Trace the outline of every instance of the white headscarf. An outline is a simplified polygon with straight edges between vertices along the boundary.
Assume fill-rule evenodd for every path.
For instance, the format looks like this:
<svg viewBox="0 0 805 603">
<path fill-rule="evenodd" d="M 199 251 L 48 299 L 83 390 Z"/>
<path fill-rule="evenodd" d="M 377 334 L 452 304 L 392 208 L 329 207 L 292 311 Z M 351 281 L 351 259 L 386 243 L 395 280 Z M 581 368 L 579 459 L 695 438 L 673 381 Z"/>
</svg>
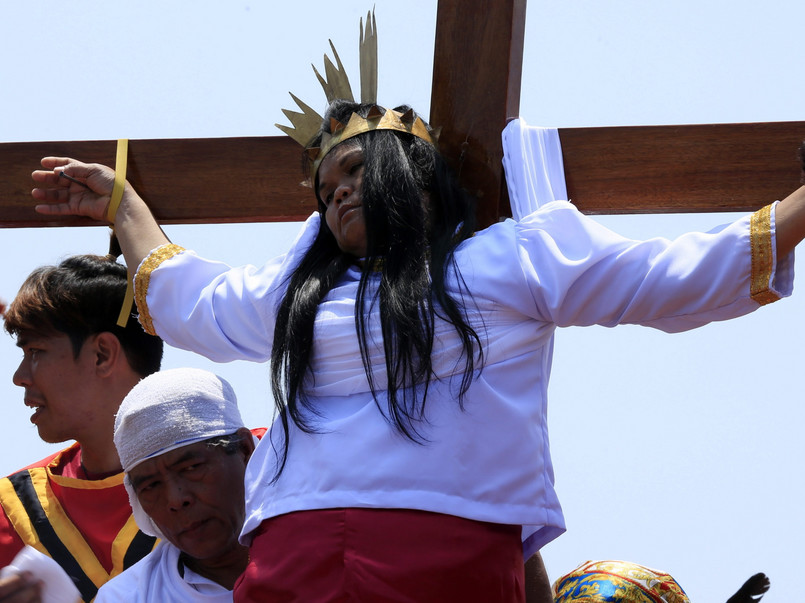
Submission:
<svg viewBox="0 0 805 603">
<path fill-rule="evenodd" d="M 125 476 L 124 481 L 136 523 L 142 532 L 154 536 L 165 538 L 151 519 L 143 510 L 133 489 L 128 475 L 129 471 L 144 461 L 175 449 L 214 437 L 231 434 L 244 426 L 233 389 L 227 381 L 207 371 L 193 368 L 169 369 L 150 375 L 138 383 L 123 400 L 116 416 L 114 432 L 114 440 Z"/>
</svg>

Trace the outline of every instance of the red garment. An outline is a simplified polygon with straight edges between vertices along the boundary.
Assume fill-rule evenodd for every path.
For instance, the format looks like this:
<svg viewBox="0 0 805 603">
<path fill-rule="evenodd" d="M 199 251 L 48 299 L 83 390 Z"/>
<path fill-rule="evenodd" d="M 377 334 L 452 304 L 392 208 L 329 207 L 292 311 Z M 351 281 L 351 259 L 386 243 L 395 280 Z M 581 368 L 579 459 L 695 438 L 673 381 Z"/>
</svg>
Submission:
<svg viewBox="0 0 805 603">
<path fill-rule="evenodd" d="M 520 526 L 480 522 L 454 516 L 411 510 L 350 508 L 293 512 L 264 521 L 255 533 L 250 552 L 250 563 L 234 588 L 234 603 L 258 602 L 341 603 L 351 602 L 442 603 L 448 601 L 482 601 L 486 603 L 521 603 L 525 601 L 523 564 Z"/>
<path fill-rule="evenodd" d="M 26 542 L 57 560 L 75 580 L 83 580 L 79 588 L 86 599 L 94 597 L 94 590 L 147 554 L 156 541 L 137 530 L 123 483 L 123 472 L 97 480 L 85 479 L 80 456 L 80 446 L 76 444 L 40 461 L 0 481 L 0 566 L 8 565 Z"/>
</svg>

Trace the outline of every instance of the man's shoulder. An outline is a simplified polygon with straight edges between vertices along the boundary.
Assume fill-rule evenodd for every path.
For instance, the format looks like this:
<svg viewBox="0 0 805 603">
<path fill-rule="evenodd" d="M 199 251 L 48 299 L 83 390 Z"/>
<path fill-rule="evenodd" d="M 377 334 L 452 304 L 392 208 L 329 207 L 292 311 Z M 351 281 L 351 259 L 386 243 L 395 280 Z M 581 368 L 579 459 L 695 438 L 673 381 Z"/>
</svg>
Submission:
<svg viewBox="0 0 805 603">
<path fill-rule="evenodd" d="M 95 603 L 126 601 L 136 602 L 145 599 L 141 598 L 150 591 L 150 582 L 156 578 L 161 566 L 165 565 L 177 569 L 178 549 L 168 542 L 162 540 L 152 551 L 133 565 L 101 586 L 95 599 Z M 175 571 L 178 577 L 178 570 Z"/>
<path fill-rule="evenodd" d="M 8 565 L 25 544 L 17 530 L 19 528 L 13 523 L 11 517 L 15 516 L 14 509 L 21 510 L 20 504 L 24 505 L 19 497 L 18 488 L 25 488 L 27 474 L 27 470 L 47 467 L 53 463 L 57 463 L 61 455 L 70 450 L 71 447 L 61 450 L 10 474 L 4 478 L 0 477 L 0 566 Z"/>
</svg>

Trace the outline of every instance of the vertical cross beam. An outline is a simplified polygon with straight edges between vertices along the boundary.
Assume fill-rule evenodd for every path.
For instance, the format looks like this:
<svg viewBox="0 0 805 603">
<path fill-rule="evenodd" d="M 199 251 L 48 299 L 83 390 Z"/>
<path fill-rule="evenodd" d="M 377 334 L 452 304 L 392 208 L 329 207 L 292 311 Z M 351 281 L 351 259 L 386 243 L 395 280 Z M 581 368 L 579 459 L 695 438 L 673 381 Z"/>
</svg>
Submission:
<svg viewBox="0 0 805 603">
<path fill-rule="evenodd" d="M 437 16 L 430 122 L 435 127 L 441 127 L 440 146 L 466 189 L 479 195 L 478 220 L 481 227 L 497 221 L 500 215 L 510 215 L 503 171 L 501 133 L 508 120 L 518 116 L 526 14 L 526 0 L 439 0 Z"/>
</svg>

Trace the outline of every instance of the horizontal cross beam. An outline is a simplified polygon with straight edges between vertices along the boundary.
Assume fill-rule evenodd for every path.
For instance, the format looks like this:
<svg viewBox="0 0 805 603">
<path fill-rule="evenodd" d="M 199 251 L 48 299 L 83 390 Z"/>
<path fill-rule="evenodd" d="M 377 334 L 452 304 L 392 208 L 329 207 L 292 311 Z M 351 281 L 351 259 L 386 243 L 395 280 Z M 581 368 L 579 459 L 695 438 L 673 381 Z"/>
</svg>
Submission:
<svg viewBox="0 0 805 603">
<path fill-rule="evenodd" d="M 312 190 L 302 186 L 302 149 L 286 136 L 268 137 L 130 140 L 129 145 L 127 178 L 148 203 L 158 220 L 163 223 L 203 223 L 289 221 L 304 219 L 316 208 Z M 70 156 L 85 162 L 115 166 L 116 141 L 78 141 L 67 142 L 6 143 L 0 146 L 0 227 L 88 225 L 94 222 L 83 218 L 54 218 L 35 215 L 30 190 L 33 185 L 30 174 L 43 156 Z"/>
<path fill-rule="evenodd" d="M 784 196 L 797 186 L 800 173 L 795 151 L 805 135 L 805 122 L 774 122 L 770 123 L 668 126 L 649 126 L 559 129 L 569 196 L 582 211 L 593 214 L 679 212 L 750 211 Z M 248 137 L 240 138 L 134 140 L 129 143 L 128 179 L 147 201 L 160 223 L 212 223 L 304 220 L 315 208 L 313 192 L 302 186 L 301 149 L 287 137 Z M 114 165 L 116 141 L 110 141 L 7 143 L 0 146 L 0 227 L 62 226 L 93 223 L 87 219 L 42 217 L 33 211 L 30 174 L 42 155 L 71 156 L 87 161 Z"/>
<path fill-rule="evenodd" d="M 800 167 L 797 150 L 805 135 L 805 122 L 772 122 L 764 123 L 613 127 L 559 129 L 569 198 L 584 212 L 592 214 L 621 213 L 655 213 L 752 211 L 789 194 L 799 185 Z"/>
</svg>

